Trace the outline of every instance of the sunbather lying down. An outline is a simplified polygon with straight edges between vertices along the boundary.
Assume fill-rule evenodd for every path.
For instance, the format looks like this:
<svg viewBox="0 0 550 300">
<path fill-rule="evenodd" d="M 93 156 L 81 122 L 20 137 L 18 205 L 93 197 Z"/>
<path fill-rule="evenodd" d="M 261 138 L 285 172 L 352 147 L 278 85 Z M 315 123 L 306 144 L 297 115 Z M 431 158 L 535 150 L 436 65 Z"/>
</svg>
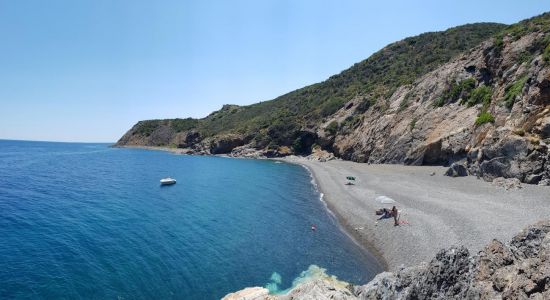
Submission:
<svg viewBox="0 0 550 300">
<path fill-rule="evenodd" d="M 382 208 L 376 211 L 376 215 L 381 215 L 381 217 L 377 219 L 379 220 L 393 217 L 394 219 L 394 225 L 397 226 L 399 225 L 399 214 L 397 209 L 396 206 L 393 206 L 391 210 L 386 208 Z"/>
</svg>

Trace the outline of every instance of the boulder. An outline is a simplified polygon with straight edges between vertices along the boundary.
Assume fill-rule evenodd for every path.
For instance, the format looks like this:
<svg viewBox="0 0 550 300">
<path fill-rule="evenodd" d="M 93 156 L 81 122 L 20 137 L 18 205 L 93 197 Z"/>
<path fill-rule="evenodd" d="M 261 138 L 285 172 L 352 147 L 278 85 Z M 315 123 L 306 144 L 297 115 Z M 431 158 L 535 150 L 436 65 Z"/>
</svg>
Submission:
<svg viewBox="0 0 550 300">
<path fill-rule="evenodd" d="M 525 183 L 530 184 L 536 184 L 540 182 L 543 177 L 543 175 L 541 174 L 529 174 L 531 175 L 527 175 L 525 179 Z"/>
<path fill-rule="evenodd" d="M 493 178 L 492 184 L 496 186 L 505 188 L 506 190 L 513 189 L 517 189 L 521 188 L 521 182 L 519 179 L 515 178 L 508 178 L 498 177 L 494 179 Z"/>
<path fill-rule="evenodd" d="M 550 116 L 548 116 L 540 120 L 540 124 L 537 129 L 540 134 L 541 137 L 544 138 L 550 138 Z"/>
<path fill-rule="evenodd" d="M 455 177 L 460 177 L 467 176 L 468 174 L 468 172 L 465 166 L 461 164 L 453 163 L 445 173 L 444 175 L 446 176 Z"/>
</svg>

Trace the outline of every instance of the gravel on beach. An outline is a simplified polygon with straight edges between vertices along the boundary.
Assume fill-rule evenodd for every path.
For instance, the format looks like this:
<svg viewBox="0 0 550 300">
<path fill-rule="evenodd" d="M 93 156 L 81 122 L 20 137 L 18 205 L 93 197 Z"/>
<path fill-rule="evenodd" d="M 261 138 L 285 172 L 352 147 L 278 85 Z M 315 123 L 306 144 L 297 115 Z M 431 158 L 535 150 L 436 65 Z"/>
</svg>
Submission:
<svg viewBox="0 0 550 300">
<path fill-rule="evenodd" d="M 521 189 L 512 189 L 508 190 L 472 176 L 452 178 L 443 175 L 447 168 L 435 166 L 375 165 L 336 160 L 326 162 L 312 161 L 302 158 L 290 157 L 283 160 L 292 163 L 298 163 L 308 168 L 313 175 L 329 208 L 338 218 L 342 226 L 357 242 L 379 257 L 389 271 L 396 271 L 402 266 L 412 266 L 432 259 L 439 250 L 454 245 L 463 245 L 470 249 L 471 253 L 476 253 L 493 239 L 510 240 L 515 234 L 528 225 L 550 216 L 550 187 L 523 185 Z M 383 207 L 391 208 L 392 204 L 381 204 L 374 199 L 378 196 L 386 196 L 395 200 L 400 213 L 400 226 L 394 226 L 393 218 L 380 220 L 374 211 Z M 354 185 L 346 185 L 346 176 L 355 176 Z"/>
</svg>

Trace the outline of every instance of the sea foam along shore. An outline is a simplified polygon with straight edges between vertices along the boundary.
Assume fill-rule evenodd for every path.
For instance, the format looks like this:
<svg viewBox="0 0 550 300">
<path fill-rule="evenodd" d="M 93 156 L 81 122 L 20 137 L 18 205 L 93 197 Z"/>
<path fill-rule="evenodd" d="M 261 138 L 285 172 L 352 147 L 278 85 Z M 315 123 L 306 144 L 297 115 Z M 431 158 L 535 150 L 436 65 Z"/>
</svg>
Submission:
<svg viewBox="0 0 550 300">
<path fill-rule="evenodd" d="M 454 178 L 443 176 L 446 168 L 433 166 L 371 165 L 338 160 L 323 162 L 309 160 L 305 158 L 291 156 L 282 160 L 306 166 L 312 173 L 329 208 L 338 218 L 342 226 L 358 241 L 372 253 L 383 258 L 389 271 L 397 271 L 402 266 L 414 266 L 432 259 L 440 249 L 448 248 L 454 245 L 466 246 L 473 253 L 479 251 L 493 239 L 509 240 L 524 227 L 550 215 L 550 208 L 548 196 L 549 187 L 526 185 L 521 189 L 507 190 L 471 176 L 467 177 Z M 393 220 L 378 220 L 374 213 L 377 208 L 392 205 L 378 203 L 375 198 L 382 195 L 396 199 L 396 205 L 401 212 L 401 226 L 393 226 Z M 346 185 L 346 176 L 354 176 L 356 180 L 354 185 Z"/>
</svg>

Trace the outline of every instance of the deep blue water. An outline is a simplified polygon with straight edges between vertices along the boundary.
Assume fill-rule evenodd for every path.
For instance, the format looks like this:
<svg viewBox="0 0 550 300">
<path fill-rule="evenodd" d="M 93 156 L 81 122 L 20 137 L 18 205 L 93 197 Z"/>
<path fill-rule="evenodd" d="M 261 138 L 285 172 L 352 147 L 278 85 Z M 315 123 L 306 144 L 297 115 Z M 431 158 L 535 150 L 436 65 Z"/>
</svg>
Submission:
<svg viewBox="0 0 550 300">
<path fill-rule="evenodd" d="M 105 144 L 88 144 L 0 141 L 0 299 L 214 299 L 248 286 L 266 286 L 275 271 L 282 276 L 281 288 L 288 288 L 294 278 L 313 264 L 326 268 L 329 273 L 349 282 L 362 283 L 373 277 L 380 270 L 373 260 L 345 235 L 323 205 L 307 171 L 299 166 L 269 161 L 174 155 L 163 152 L 132 149 L 114 149 Z M 160 188 L 158 179 L 170 175 L 178 180 L 176 185 Z M 310 224 L 316 224 L 318 231 L 311 231 Z"/>
</svg>

